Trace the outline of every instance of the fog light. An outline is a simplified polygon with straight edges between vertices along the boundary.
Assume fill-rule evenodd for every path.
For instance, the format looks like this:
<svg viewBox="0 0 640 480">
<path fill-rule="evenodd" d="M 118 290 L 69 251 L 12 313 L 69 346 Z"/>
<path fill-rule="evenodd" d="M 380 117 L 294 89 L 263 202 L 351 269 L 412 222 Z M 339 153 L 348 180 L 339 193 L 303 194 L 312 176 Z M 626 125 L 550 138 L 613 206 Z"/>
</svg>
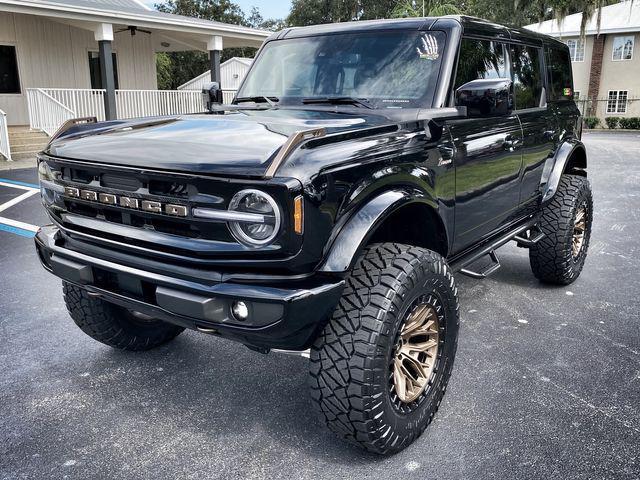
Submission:
<svg viewBox="0 0 640 480">
<path fill-rule="evenodd" d="M 244 321 L 248 318 L 249 314 L 249 310 L 246 303 L 242 301 L 234 301 L 232 304 L 232 313 L 235 319 L 239 321 Z"/>
</svg>

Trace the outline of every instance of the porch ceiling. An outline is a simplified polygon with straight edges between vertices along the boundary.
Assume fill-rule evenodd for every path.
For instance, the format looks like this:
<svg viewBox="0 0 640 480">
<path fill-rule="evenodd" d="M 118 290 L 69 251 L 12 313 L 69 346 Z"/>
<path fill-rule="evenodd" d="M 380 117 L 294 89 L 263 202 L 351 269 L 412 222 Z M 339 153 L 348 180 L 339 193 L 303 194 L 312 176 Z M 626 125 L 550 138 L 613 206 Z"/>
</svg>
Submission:
<svg viewBox="0 0 640 480">
<path fill-rule="evenodd" d="M 207 50 L 207 42 L 215 35 L 223 38 L 223 47 L 260 46 L 271 32 L 234 25 L 163 13 L 142 8 L 138 10 L 134 9 L 115 10 L 91 8 L 87 7 L 85 2 L 77 2 L 22 0 L 0 0 L 0 11 L 4 11 L 42 16 L 58 22 L 70 24 L 76 27 L 94 31 L 102 23 L 113 24 L 113 31 L 130 26 L 135 26 L 152 32 L 153 42 L 156 51 Z M 129 35 L 128 31 L 116 35 Z M 136 35 L 147 35 L 139 31 Z"/>
</svg>

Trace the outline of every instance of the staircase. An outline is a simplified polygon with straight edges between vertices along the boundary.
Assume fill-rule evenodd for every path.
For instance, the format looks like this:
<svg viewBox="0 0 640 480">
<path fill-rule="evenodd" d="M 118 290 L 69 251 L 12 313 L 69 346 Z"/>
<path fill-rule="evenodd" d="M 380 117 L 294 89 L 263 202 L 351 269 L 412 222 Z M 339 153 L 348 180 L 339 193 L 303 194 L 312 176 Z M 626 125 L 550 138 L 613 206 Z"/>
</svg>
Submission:
<svg viewBox="0 0 640 480">
<path fill-rule="evenodd" d="M 28 126 L 20 126 L 18 127 L 8 127 L 9 144 L 10 144 L 12 160 L 17 161 L 22 160 L 35 159 L 36 154 L 43 150 L 50 138 L 44 133 L 40 131 L 31 130 Z"/>
</svg>

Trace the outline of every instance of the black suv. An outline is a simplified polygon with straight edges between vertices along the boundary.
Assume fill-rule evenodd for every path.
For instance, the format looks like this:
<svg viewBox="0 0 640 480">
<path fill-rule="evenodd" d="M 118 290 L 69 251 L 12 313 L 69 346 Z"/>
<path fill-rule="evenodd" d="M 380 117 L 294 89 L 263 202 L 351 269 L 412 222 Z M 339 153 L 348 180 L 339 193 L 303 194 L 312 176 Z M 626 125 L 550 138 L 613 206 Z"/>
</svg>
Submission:
<svg viewBox="0 0 640 480">
<path fill-rule="evenodd" d="M 568 47 L 549 37 L 464 16 L 344 23 L 282 30 L 266 40 L 231 105 L 219 105 L 220 91 L 214 83 L 207 91 L 208 113 L 96 123 L 80 119 L 62 130 L 38 158 L 43 202 L 53 223 L 36 234 L 37 251 L 45 268 L 63 279 L 64 299 L 73 320 L 89 336 L 112 347 L 143 351 L 167 342 L 187 328 L 234 340 L 264 354 L 273 349 L 303 352 L 310 349 L 310 390 L 313 404 L 327 425 L 342 437 L 380 454 L 400 451 L 421 434 L 437 411 L 452 371 L 460 319 L 454 271 L 481 279 L 500 266 L 494 249 L 512 240 L 528 250 L 534 276 L 547 283 L 568 284 L 578 278 L 586 257 L 592 220 L 592 196 L 586 176 L 586 152 L 581 140 L 581 116 L 572 98 L 572 77 Z"/>
</svg>

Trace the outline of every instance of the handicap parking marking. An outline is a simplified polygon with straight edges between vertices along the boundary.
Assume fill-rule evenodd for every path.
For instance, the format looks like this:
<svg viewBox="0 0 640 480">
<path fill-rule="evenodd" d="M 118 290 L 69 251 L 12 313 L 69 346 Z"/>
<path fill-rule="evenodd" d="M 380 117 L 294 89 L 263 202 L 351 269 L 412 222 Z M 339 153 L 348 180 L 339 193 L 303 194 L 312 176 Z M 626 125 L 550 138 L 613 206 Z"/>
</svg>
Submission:
<svg viewBox="0 0 640 480">
<path fill-rule="evenodd" d="M 34 184 L 12 180 L 10 179 L 0 178 L 0 186 L 18 189 L 26 191 L 20 195 L 0 205 L 0 212 L 16 205 L 24 200 L 33 196 L 40 192 L 39 186 Z M 0 231 L 4 231 L 26 237 L 33 237 L 39 228 L 38 226 L 19 221 L 4 217 L 0 217 Z"/>
<path fill-rule="evenodd" d="M 39 185 L 4 178 L 0 178 L 0 185 L 12 188 L 17 188 L 29 190 L 34 190 L 39 191 L 40 189 Z"/>
</svg>

